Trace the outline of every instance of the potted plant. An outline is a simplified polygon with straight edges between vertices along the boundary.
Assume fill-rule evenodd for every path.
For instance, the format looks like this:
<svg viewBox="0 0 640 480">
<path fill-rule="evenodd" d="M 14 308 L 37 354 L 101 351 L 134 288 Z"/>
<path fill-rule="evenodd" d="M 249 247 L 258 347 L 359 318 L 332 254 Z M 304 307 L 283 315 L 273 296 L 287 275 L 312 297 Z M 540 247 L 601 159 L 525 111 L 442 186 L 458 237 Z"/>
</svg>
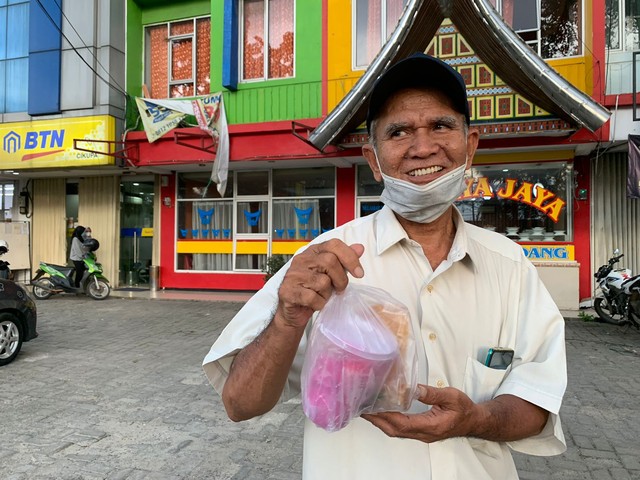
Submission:
<svg viewBox="0 0 640 480">
<path fill-rule="evenodd" d="M 267 258 L 266 264 L 262 271 L 265 272 L 264 279 L 266 283 L 272 276 L 276 274 L 281 267 L 284 266 L 287 261 L 283 255 L 277 254 L 278 255 L 273 255 Z"/>
</svg>

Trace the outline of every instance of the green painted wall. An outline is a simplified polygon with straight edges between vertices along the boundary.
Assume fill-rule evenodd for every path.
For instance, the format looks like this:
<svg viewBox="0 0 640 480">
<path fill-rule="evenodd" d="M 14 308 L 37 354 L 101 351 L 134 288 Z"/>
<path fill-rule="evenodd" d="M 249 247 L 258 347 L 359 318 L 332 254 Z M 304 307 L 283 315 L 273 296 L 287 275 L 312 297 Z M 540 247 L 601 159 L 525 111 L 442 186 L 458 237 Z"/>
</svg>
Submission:
<svg viewBox="0 0 640 480">
<path fill-rule="evenodd" d="M 310 118 L 317 118 L 321 117 L 322 93 L 322 1 L 296 0 L 295 22 L 295 78 L 259 82 L 239 83 L 237 91 L 225 93 L 225 105 L 230 123 L 252 123 Z M 211 88 L 215 91 L 223 90 L 221 77 L 222 71 L 223 31 L 222 27 L 224 2 L 213 0 L 212 5 L 212 17 L 216 18 L 212 36 L 212 63 Z"/>
<path fill-rule="evenodd" d="M 131 95 L 140 96 L 142 91 L 144 57 L 143 46 L 144 25 L 149 24 L 211 14 L 211 92 L 225 90 L 225 106 L 229 123 L 233 124 L 316 118 L 321 117 L 322 91 L 322 20 L 322 1 L 296 0 L 295 65 L 295 78 L 246 83 L 239 83 L 237 91 L 231 92 L 222 88 L 223 23 L 224 0 L 189 1 L 181 0 L 159 6 L 141 9 L 134 0 L 127 0 L 127 90 Z"/>
</svg>

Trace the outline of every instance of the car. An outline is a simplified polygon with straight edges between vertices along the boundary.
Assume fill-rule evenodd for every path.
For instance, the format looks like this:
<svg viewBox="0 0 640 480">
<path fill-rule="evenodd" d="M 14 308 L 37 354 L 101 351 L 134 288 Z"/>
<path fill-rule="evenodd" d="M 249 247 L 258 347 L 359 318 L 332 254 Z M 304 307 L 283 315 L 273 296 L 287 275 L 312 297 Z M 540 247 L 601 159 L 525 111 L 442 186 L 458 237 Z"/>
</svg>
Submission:
<svg viewBox="0 0 640 480">
<path fill-rule="evenodd" d="M 36 330 L 37 322 L 37 310 L 35 302 L 24 286 L 10 280 L 0 279 L 0 366 L 6 365 L 13 361 L 20 351 L 23 343 L 31 340 L 39 336 Z"/>
</svg>

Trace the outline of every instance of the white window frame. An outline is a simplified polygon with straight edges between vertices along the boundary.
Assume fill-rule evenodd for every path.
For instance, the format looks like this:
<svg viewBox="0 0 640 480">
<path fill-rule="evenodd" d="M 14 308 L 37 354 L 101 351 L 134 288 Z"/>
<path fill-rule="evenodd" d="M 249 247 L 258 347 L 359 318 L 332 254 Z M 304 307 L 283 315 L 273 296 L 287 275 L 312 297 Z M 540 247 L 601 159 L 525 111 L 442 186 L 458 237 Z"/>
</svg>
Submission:
<svg viewBox="0 0 640 480">
<path fill-rule="evenodd" d="M 196 54 L 197 48 L 196 29 L 197 27 L 195 18 L 191 19 L 192 27 L 192 33 L 172 36 L 170 32 L 172 24 L 185 23 L 189 20 L 180 20 L 168 23 L 168 39 L 167 43 L 168 53 L 168 90 L 167 95 L 169 95 L 172 86 L 177 85 L 190 83 L 192 87 L 194 95 L 197 95 L 195 74 L 196 68 Z M 173 52 L 172 45 L 177 42 L 183 40 L 191 40 L 192 57 L 191 78 L 180 80 L 176 80 L 172 78 Z"/>
<path fill-rule="evenodd" d="M 262 0 L 264 3 L 263 29 L 265 38 L 263 56 L 264 60 L 263 65 L 263 76 L 260 78 L 244 79 L 244 8 L 245 0 L 239 0 L 238 28 L 239 40 L 238 51 L 239 83 L 249 83 L 262 82 L 272 80 L 281 80 L 295 78 L 296 74 L 296 18 L 297 9 L 296 6 L 296 0 L 292 0 L 293 8 L 293 13 L 292 26 L 294 34 L 293 49 L 293 62 L 292 75 L 287 77 L 276 77 L 270 78 L 268 75 L 270 59 L 269 54 L 269 40 L 270 36 L 269 27 L 269 0 Z"/>
<path fill-rule="evenodd" d="M 148 38 L 147 29 L 163 25 L 167 27 L 167 75 L 168 81 L 166 87 L 164 98 L 170 98 L 171 87 L 174 85 L 186 84 L 190 83 L 193 90 L 193 96 L 199 95 L 197 89 L 197 40 L 197 21 L 203 19 L 209 19 L 211 29 L 211 18 L 208 14 L 201 16 L 175 20 L 144 25 L 144 39 L 143 54 L 144 58 L 143 67 L 143 82 L 148 85 L 150 81 L 147 70 L 150 65 L 151 59 L 151 52 L 147 49 L 151 47 L 147 43 Z M 192 43 L 192 65 L 191 78 L 182 80 L 173 80 L 172 75 L 172 43 L 184 39 L 191 39 Z M 171 24 L 184 23 L 188 21 L 192 21 L 193 25 L 192 33 L 170 36 Z M 176 99 L 182 97 L 172 97 Z"/>
<path fill-rule="evenodd" d="M 541 23 L 542 5 L 542 0 L 537 0 L 537 29 L 529 29 L 517 30 L 516 33 L 536 32 L 536 39 L 534 40 L 524 41 L 529 46 L 542 58 L 542 33 L 541 31 L 542 27 Z M 580 6 L 581 22 L 580 20 L 581 31 L 578 38 L 584 38 L 585 18 L 585 0 L 577 0 L 580 2 Z M 502 17 L 502 6 L 503 0 L 496 0 L 496 10 Z M 581 44 L 579 53 L 571 56 L 563 57 L 561 58 L 572 58 L 584 56 L 583 47 Z M 544 60 L 552 60 L 555 58 L 548 58 Z"/>
<path fill-rule="evenodd" d="M 352 70 L 356 71 L 361 70 L 365 70 L 370 65 L 357 65 L 356 61 L 357 57 L 357 48 L 358 44 L 357 39 L 357 1 L 355 0 L 352 3 L 352 51 Z M 381 15 L 380 34 L 381 42 L 385 42 L 388 34 L 387 29 L 387 3 L 385 0 L 381 0 Z M 382 48 L 383 44 L 379 46 Z"/>
<path fill-rule="evenodd" d="M 625 8 L 625 0 L 614 0 L 617 2 L 619 15 L 617 24 L 619 40 L 619 47 L 613 48 L 606 47 L 608 51 L 617 52 L 634 52 L 633 43 L 629 48 L 627 45 L 627 38 L 625 25 L 627 16 Z M 608 27 L 605 23 L 605 44 L 606 42 L 606 30 Z M 640 40 L 638 43 L 640 44 Z M 605 7 L 606 9 L 606 2 Z"/>
</svg>

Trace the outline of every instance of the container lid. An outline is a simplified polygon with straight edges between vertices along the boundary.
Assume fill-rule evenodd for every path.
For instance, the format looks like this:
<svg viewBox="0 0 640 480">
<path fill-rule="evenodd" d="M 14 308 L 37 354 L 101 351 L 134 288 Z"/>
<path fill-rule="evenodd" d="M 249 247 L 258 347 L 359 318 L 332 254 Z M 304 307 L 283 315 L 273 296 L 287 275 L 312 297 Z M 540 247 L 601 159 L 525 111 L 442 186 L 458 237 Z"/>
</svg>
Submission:
<svg viewBox="0 0 640 480">
<path fill-rule="evenodd" d="M 391 359 L 398 355 L 398 344 L 395 336 L 376 316 L 375 312 L 358 297 L 354 295 L 346 301 L 350 302 L 350 308 L 347 318 L 336 318 L 326 322 L 320 322 L 319 331 L 331 342 L 344 350 L 361 357 L 376 360 L 386 360 Z M 344 294 L 349 295 L 349 288 Z"/>
</svg>

